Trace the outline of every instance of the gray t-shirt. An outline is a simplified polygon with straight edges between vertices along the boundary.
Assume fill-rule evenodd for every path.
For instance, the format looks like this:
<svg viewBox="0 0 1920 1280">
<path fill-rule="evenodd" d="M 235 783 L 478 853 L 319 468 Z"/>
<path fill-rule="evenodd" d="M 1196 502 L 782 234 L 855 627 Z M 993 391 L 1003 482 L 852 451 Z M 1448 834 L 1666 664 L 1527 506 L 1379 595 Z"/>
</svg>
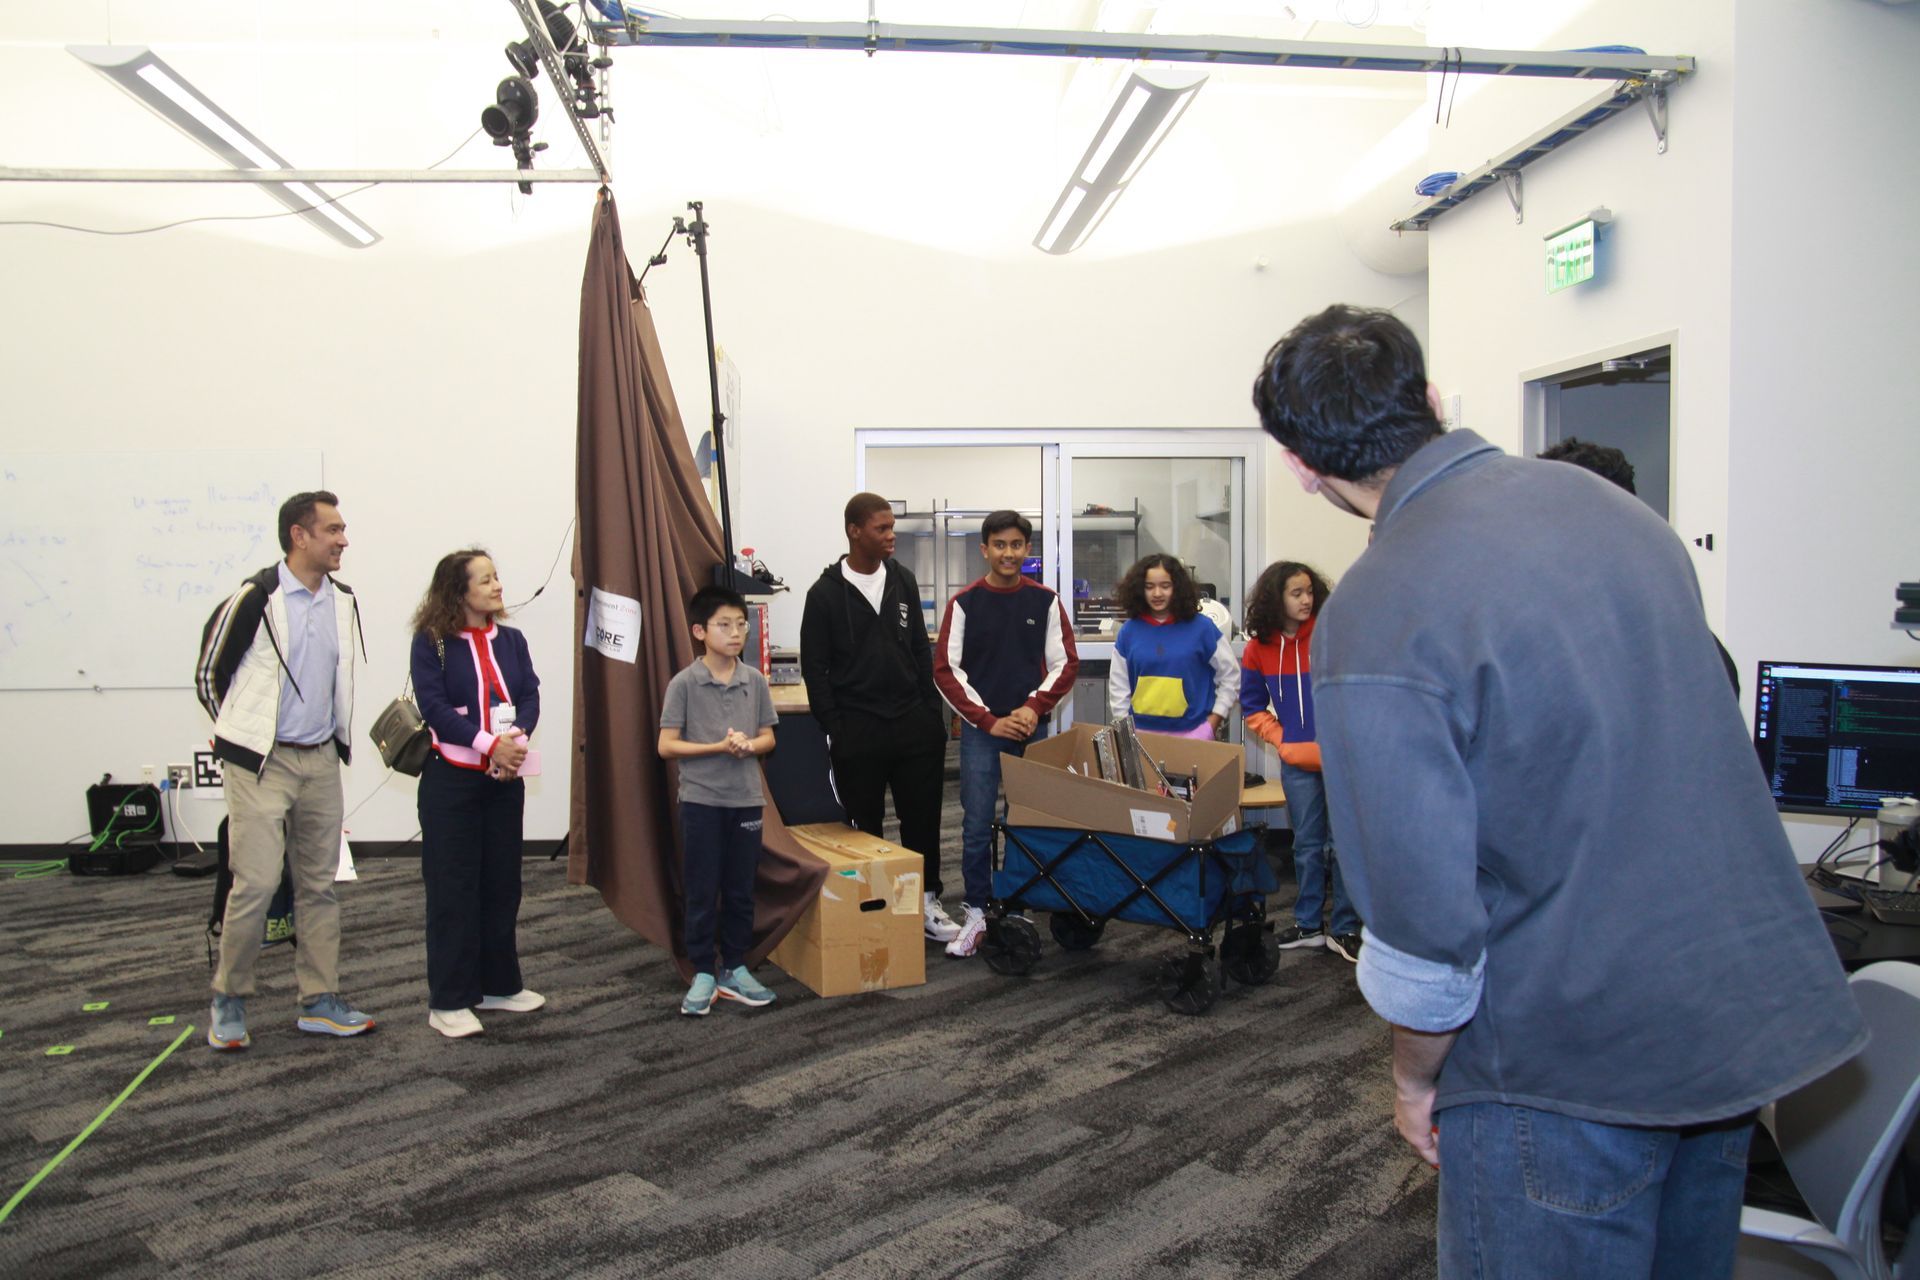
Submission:
<svg viewBox="0 0 1920 1280">
<path fill-rule="evenodd" d="M 778 721 L 765 675 L 745 663 L 736 663 L 732 678 L 723 685 L 700 658 L 674 676 L 666 689 L 660 727 L 679 729 L 683 740 L 694 743 L 722 742 L 731 728 L 751 737 Z M 763 803 L 760 763 L 756 757 L 739 758 L 725 754 L 680 759 L 678 799 L 682 802 L 733 808 L 760 807 Z"/>
</svg>

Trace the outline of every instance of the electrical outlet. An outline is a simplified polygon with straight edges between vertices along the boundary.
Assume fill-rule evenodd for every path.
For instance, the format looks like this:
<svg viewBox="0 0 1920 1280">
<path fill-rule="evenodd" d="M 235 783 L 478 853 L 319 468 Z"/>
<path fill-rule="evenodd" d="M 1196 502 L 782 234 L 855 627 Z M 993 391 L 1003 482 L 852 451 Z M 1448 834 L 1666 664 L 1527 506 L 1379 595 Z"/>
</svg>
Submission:
<svg viewBox="0 0 1920 1280">
<path fill-rule="evenodd" d="M 190 788 L 193 784 L 193 770 L 191 765 L 185 764 L 169 764 L 167 768 L 168 780 L 175 789 Z"/>
<path fill-rule="evenodd" d="M 155 766 L 151 764 L 144 764 L 141 766 L 143 781 L 147 783 L 152 783 L 155 779 Z"/>
</svg>

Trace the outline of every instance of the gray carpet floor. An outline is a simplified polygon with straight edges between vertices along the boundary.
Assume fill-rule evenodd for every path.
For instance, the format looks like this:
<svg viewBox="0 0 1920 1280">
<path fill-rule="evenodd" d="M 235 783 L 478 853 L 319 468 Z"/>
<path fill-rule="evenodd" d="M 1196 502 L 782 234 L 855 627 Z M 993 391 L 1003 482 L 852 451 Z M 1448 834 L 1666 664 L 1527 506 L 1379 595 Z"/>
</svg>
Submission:
<svg viewBox="0 0 1920 1280">
<path fill-rule="evenodd" d="M 203 926 L 212 883 L 153 872 L 137 878 L 0 880 L 6 983 L 0 994 L 0 1198 L 16 1194 L 192 1023 L 194 1032 L 0 1222 L 0 1275 L 840 1277 L 1415 1277 L 1433 1274 L 1434 1177 L 1392 1133 L 1385 1030 L 1357 995 L 1351 966 L 1326 951 L 1287 952 L 1271 985 L 1228 989 L 1207 1016 L 1179 1017 L 1161 1006 L 1154 973 L 1182 944 L 1171 932 L 1115 925 L 1091 952 L 1048 951 L 1032 975 L 1016 979 L 930 951 L 925 987 L 822 1001 L 770 966 L 761 972 L 781 999 L 765 1011 L 723 1005 L 705 1020 L 676 1016 L 680 988 L 664 955 L 616 924 L 592 890 L 566 885 L 563 863 L 528 860 L 520 936 L 527 982 L 551 1001 L 537 1014 L 487 1014 L 484 1037 L 448 1042 L 427 1027 L 418 862 L 379 858 L 346 886 L 342 975 L 349 997 L 382 1020 L 377 1033 L 345 1041 L 295 1032 L 291 956 L 281 947 L 262 956 L 250 1052 L 218 1056 L 207 1050 Z"/>
</svg>

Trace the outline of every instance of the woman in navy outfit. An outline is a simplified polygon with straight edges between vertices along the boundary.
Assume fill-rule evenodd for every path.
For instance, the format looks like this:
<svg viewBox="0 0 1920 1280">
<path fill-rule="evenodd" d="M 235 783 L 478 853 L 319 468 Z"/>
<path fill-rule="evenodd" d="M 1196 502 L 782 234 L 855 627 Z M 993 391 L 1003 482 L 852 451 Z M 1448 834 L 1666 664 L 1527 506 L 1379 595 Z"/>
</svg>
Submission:
<svg viewBox="0 0 1920 1280">
<path fill-rule="evenodd" d="M 525 776 L 535 765 L 527 745 L 539 717 L 539 684 L 523 633 L 500 622 L 505 616 L 503 588 L 487 552 L 472 547 L 443 556 L 415 616 L 410 668 L 418 706 L 432 733 L 433 748 L 421 775 L 418 800 L 427 906 L 426 936 L 431 1027 L 452 1039 L 482 1032 L 475 1009 L 529 1012 L 544 1005 L 544 997 L 523 987 L 515 934 L 520 901 Z"/>
</svg>

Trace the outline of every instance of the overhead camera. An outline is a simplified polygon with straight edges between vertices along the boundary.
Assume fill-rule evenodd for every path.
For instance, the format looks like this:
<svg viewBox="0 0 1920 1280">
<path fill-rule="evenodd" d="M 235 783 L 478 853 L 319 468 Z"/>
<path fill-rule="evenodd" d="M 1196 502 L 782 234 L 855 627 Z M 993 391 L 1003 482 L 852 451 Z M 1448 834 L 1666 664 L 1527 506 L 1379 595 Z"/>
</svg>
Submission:
<svg viewBox="0 0 1920 1280">
<path fill-rule="evenodd" d="M 611 66 L 611 60 L 604 56 L 592 59 L 588 58 L 587 43 L 576 26 L 552 0 L 536 0 L 549 37 L 561 57 L 562 67 L 573 84 L 577 113 L 583 118 L 596 118 L 603 113 L 598 100 L 598 89 L 593 80 L 593 69 L 604 69 Z M 504 53 L 517 74 L 530 80 L 537 77 L 539 69 L 539 53 L 533 38 L 507 44 Z"/>
<path fill-rule="evenodd" d="M 531 144 L 530 130 L 538 118 L 538 96 L 530 80 L 524 76 L 516 75 L 502 80 L 497 86 L 495 104 L 482 110 L 481 125 L 497 146 L 511 146 L 518 169 L 531 169 L 533 153 L 545 148 L 545 144 Z M 523 194 L 531 194 L 531 184 L 522 182 L 517 185 Z"/>
</svg>

